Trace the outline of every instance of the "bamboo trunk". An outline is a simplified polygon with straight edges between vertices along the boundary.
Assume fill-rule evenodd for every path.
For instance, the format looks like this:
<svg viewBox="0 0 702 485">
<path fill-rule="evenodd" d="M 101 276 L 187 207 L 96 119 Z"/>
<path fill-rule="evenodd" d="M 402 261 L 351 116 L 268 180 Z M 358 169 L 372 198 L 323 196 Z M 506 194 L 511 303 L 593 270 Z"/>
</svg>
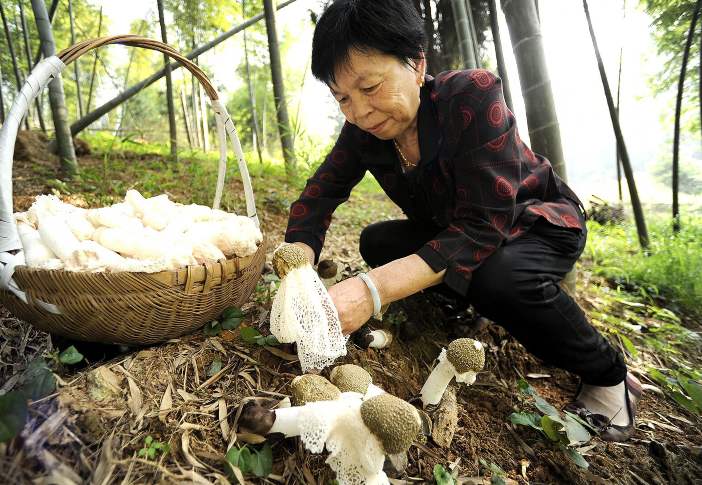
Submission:
<svg viewBox="0 0 702 485">
<path fill-rule="evenodd" d="M 27 23 L 22 0 L 19 1 L 21 23 L 23 32 L 23 36 L 27 66 L 27 71 L 28 75 L 31 73 L 32 69 L 29 34 Z M 44 134 L 47 131 L 43 117 L 42 108 L 40 102 L 42 97 L 37 96 L 34 101 L 40 128 Z"/>
<path fill-rule="evenodd" d="M 479 51 L 479 46 L 477 38 L 477 34 L 474 20 L 472 12 L 472 7 L 471 0 L 466 0 L 466 10 L 468 22 L 469 30 L 471 38 L 471 42 L 473 50 L 473 55 L 475 59 L 476 68 L 480 68 L 481 66 Z"/>
<path fill-rule="evenodd" d="M 88 97 L 86 106 L 86 110 L 90 112 L 90 109 L 96 75 L 98 56 L 97 51 L 92 52 L 94 56 L 90 79 Z M 102 29 L 103 11 L 101 6 L 99 15 L 97 35 L 98 39 L 101 35 Z M 77 132 L 73 130 L 73 126 L 71 126 L 71 130 L 73 135 L 77 135 Z M 84 117 L 80 118 L 83 119 Z"/>
<path fill-rule="evenodd" d="M 81 93 L 80 88 L 80 84 L 79 63 L 77 59 L 73 64 L 74 66 L 74 71 L 76 87 L 76 92 L 78 107 L 79 117 L 82 117 L 84 113 L 83 109 Z M 71 42 L 74 46 L 76 42 L 75 33 L 74 16 L 72 6 L 72 0 L 68 0 L 68 4 L 70 27 Z"/>
<path fill-rule="evenodd" d="M 192 109 L 193 129 L 193 133 L 195 144 L 197 148 L 202 148 L 202 140 L 200 130 L 201 122 L 200 124 L 199 109 L 199 104 L 197 101 L 198 83 L 195 77 L 191 75 L 191 99 L 190 101 Z"/>
<path fill-rule="evenodd" d="M 18 94 L 22 87 L 22 77 L 20 73 L 14 48 L 14 43 L 11 34 L 2 2 L 0 2 L 0 15 L 5 33 L 6 40 L 13 68 L 16 84 L 16 91 Z M 29 126 L 27 118 L 25 118 L 24 121 L 26 130 L 28 130 Z"/>
<path fill-rule="evenodd" d="M 287 177 L 295 175 L 296 162 L 291 130 L 288 114 L 284 86 L 280 54 L 276 28 L 274 0 L 264 0 L 264 7 L 270 62 L 271 74 L 278 123 L 278 127 L 285 163 Z"/>
<path fill-rule="evenodd" d="M 246 74 L 248 90 L 249 100 L 251 108 L 252 129 L 253 135 L 253 144 L 257 151 L 259 163 L 263 164 L 261 146 L 259 135 L 258 123 L 256 111 L 256 104 L 254 90 L 252 81 L 248 53 L 247 34 L 245 29 L 243 33 L 243 38 Z M 245 18 L 246 13 L 245 8 L 246 4 L 245 0 L 242 0 L 242 16 Z"/>
<path fill-rule="evenodd" d="M 132 86 L 94 110 L 89 112 L 82 118 L 71 125 L 72 134 L 76 135 L 102 116 L 132 97 L 142 90 L 165 76 L 165 67 L 145 79 Z M 196 48 L 184 57 L 191 60 L 203 53 L 208 51 L 234 35 L 263 19 L 264 14 L 258 14 L 242 24 L 236 26 L 209 42 Z M 297 0 L 288 0 L 278 5 L 277 9 L 281 9 L 295 2 Z M 179 68 L 181 64 L 173 61 L 170 65 L 172 70 Z"/>
<path fill-rule="evenodd" d="M 166 83 L 166 93 L 169 124 L 171 158 L 176 162 L 178 161 L 177 135 L 173 89 L 169 56 L 163 54 L 164 59 Z M 167 35 L 167 31 L 165 23 L 164 13 L 163 0 L 157 0 L 157 4 L 162 41 L 164 44 L 168 44 Z"/>
<path fill-rule="evenodd" d="M 2 87 L 4 82 L 3 78 L 1 64 L 0 67 L 0 125 L 4 124 L 5 120 L 5 108 L 3 96 L 3 91 Z"/>
<path fill-rule="evenodd" d="M 204 91 L 201 89 L 198 90 L 199 95 L 201 123 L 203 145 L 204 152 L 208 152 L 210 149 L 210 140 L 209 136 L 208 115 L 208 111 Z"/>
<path fill-rule="evenodd" d="M 185 92 L 184 88 L 181 85 L 180 93 L 181 103 L 186 134 L 186 135 L 190 149 L 192 149 L 194 145 L 192 140 L 191 129 L 191 124 L 189 114 L 187 108 L 187 104 Z"/>
<path fill-rule="evenodd" d="M 475 50 L 472 44 L 472 37 L 470 30 L 468 16 L 464 0 L 451 0 L 451 3 L 458 40 L 460 54 L 463 62 L 464 69 L 474 69 L 478 66 L 474 54 Z"/>
<path fill-rule="evenodd" d="M 558 121 L 552 92 L 550 79 L 544 53 L 540 28 L 533 1 L 515 0 L 501 0 L 502 8 L 507 21 L 512 45 L 518 68 L 522 94 L 524 99 L 531 146 L 533 150 L 549 159 L 555 171 L 563 180 L 567 179 Z"/>
<path fill-rule="evenodd" d="M 490 0 L 489 7 L 489 11 L 491 27 L 498 70 L 498 73 L 502 81 L 503 94 L 507 105 L 510 111 L 514 112 L 514 108 L 512 100 L 506 64 L 504 58 L 498 20 L 498 13 L 496 4 L 496 0 Z"/>
<path fill-rule="evenodd" d="M 595 53 L 606 99 L 617 142 L 620 147 L 620 154 L 622 162 L 622 166 L 629 189 L 631 202 L 637 228 L 638 237 L 641 247 L 645 250 L 648 248 L 649 242 L 644 216 L 634 178 L 633 172 L 619 122 L 615 114 L 614 103 L 604 67 L 599 50 L 588 8 L 587 0 L 583 0 L 583 5 L 593 46 Z"/>
<path fill-rule="evenodd" d="M 67 118 L 67 113 L 61 77 L 57 76 L 49 85 L 49 96 L 58 149 L 58 154 L 61 160 L 61 167 L 64 173 L 69 177 L 74 175 L 78 172 L 78 168 L 70 129 Z M 44 0 L 31 0 L 42 49 L 43 55 L 47 58 L 55 54 L 55 45 L 50 21 Z"/>
<path fill-rule="evenodd" d="M 678 87 L 676 103 L 673 148 L 672 177 L 672 191 L 673 203 L 672 207 L 673 223 L 673 228 L 674 232 L 678 232 L 680 228 L 679 195 L 679 153 L 680 131 L 680 121 L 684 88 L 684 84 L 689 56 L 696 25 L 702 4 L 702 0 L 698 0 L 695 7 L 691 21 L 686 42 L 683 53 L 682 64 L 679 77 Z"/>
<path fill-rule="evenodd" d="M 59 0 L 53 0 L 49 10 L 49 19 L 50 23 L 52 23 L 58 6 Z M 33 60 L 33 65 L 32 70 L 38 63 L 42 57 L 42 51 L 40 45 L 36 50 L 35 56 Z"/>
</svg>

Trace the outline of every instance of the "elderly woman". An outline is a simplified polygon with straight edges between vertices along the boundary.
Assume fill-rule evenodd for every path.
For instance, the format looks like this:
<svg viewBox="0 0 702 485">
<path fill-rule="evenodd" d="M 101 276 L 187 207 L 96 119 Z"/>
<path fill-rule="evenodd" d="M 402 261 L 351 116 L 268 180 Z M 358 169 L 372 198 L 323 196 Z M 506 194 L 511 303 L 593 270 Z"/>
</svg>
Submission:
<svg viewBox="0 0 702 485">
<path fill-rule="evenodd" d="M 347 200 L 353 187 L 370 171 L 390 199 L 402 209 L 407 218 L 373 223 L 360 234 L 360 253 L 372 270 L 334 285 L 329 290 L 346 334 L 355 331 L 383 306 L 438 284 L 473 306 L 477 311 L 507 329 L 528 351 L 543 360 L 580 376 L 582 383 L 572 409 L 601 427 L 604 440 L 626 440 L 633 430 L 636 400 L 640 395 L 640 384 L 628 373 L 621 354 L 590 325 L 578 304 L 557 285 L 570 270 L 584 248 L 586 237 L 584 211 L 574 192 L 555 174 L 548 160 L 532 151 L 519 137 L 514 117 L 504 103 L 500 80 L 486 70 L 453 71 L 427 76 L 424 52 L 425 36 L 421 18 L 407 0 L 335 0 L 320 17 L 313 37 L 312 74 L 327 84 L 346 119 L 335 146 L 309 181 L 299 199 L 291 205 L 285 241 L 303 245 L 311 261 L 317 262 L 335 208 Z"/>
</svg>

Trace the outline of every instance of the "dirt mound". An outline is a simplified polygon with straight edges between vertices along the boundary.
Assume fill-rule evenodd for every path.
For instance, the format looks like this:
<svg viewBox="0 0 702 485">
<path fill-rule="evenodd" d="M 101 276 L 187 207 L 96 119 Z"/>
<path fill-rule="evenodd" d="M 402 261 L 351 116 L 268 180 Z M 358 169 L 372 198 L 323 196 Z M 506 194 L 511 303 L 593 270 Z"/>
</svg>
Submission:
<svg viewBox="0 0 702 485">
<path fill-rule="evenodd" d="M 57 157 L 52 151 L 52 144 L 47 135 L 40 131 L 31 131 L 23 130 L 18 132 L 15 145 L 14 159 L 31 162 L 46 161 L 56 162 Z M 77 157 L 87 156 L 93 154 L 90 145 L 83 139 L 76 137 L 73 140 L 75 152 Z"/>
<path fill-rule="evenodd" d="M 56 161 L 56 156 L 48 150 L 49 141 L 46 135 L 39 131 L 29 131 L 26 130 L 18 132 L 15 145 L 14 155 L 14 159 L 33 162 L 38 161 Z"/>
</svg>

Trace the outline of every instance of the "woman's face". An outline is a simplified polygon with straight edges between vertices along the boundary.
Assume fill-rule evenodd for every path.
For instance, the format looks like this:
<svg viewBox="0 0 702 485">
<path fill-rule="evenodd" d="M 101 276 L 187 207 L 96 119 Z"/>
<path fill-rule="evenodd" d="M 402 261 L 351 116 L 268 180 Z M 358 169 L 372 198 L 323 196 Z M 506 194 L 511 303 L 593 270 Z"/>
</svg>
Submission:
<svg viewBox="0 0 702 485">
<path fill-rule="evenodd" d="M 409 128 L 414 126 L 420 101 L 419 94 L 420 84 L 424 77 L 425 65 L 424 58 L 412 66 L 402 62 L 395 57 L 375 51 L 363 52 L 351 49 L 348 62 L 340 66 L 335 73 L 335 82 L 330 84 L 330 89 L 347 121 L 383 140 L 397 138 Z"/>
</svg>

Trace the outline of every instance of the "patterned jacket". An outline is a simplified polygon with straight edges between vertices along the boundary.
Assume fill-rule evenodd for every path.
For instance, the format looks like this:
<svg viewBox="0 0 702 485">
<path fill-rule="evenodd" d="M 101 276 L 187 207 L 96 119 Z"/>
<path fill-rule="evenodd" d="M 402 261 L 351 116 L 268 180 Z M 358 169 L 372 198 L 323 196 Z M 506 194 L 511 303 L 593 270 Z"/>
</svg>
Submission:
<svg viewBox="0 0 702 485">
<path fill-rule="evenodd" d="M 447 269 L 443 282 L 463 296 L 467 293 L 473 271 L 501 245 L 524 234 L 539 217 L 552 224 L 573 230 L 582 230 L 584 220 L 581 202 L 569 187 L 558 177 L 547 159 L 534 153 L 519 137 L 514 116 L 504 102 L 500 79 L 487 70 L 445 71 L 434 78 L 428 76 L 420 94 L 420 103 L 417 121 L 421 160 L 414 170 L 404 173 L 392 142 L 381 140 L 347 122 L 343 127 L 334 147 L 308 182 L 300 198 L 291 205 L 285 240 L 289 242 L 304 242 L 313 248 L 318 259 L 335 208 L 347 200 L 353 187 L 370 171 L 390 199 L 401 208 L 407 217 L 421 226 L 436 229 L 436 235 L 416 253 L 436 272 Z"/>
</svg>

